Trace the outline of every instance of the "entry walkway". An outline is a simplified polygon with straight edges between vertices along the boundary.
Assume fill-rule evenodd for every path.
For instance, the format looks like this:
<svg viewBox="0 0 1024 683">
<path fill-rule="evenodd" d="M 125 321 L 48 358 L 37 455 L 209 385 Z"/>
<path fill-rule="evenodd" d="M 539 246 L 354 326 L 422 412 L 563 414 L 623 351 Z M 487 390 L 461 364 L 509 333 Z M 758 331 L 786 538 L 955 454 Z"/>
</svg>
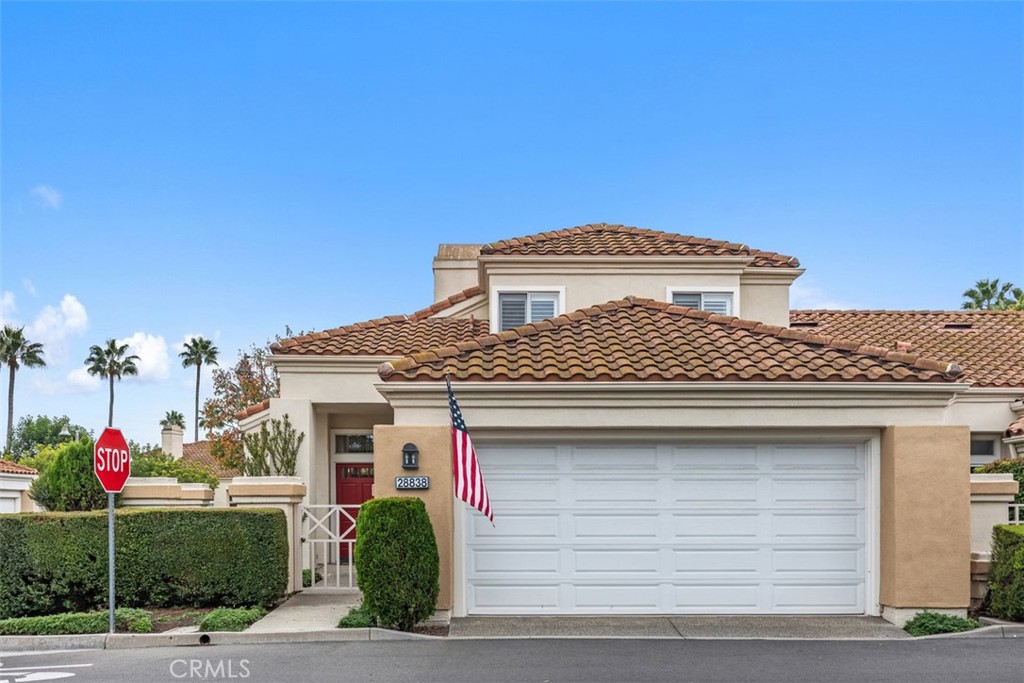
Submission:
<svg viewBox="0 0 1024 683">
<path fill-rule="evenodd" d="M 746 639 L 901 639 L 912 637 L 896 626 L 877 617 L 741 616 L 722 617 L 702 616 L 654 617 L 477 617 L 455 618 L 451 620 L 449 638 L 681 638 L 700 639 L 713 638 Z"/>
<path fill-rule="evenodd" d="M 361 602 L 361 595 L 358 589 L 322 589 L 314 591 L 304 591 L 295 594 L 250 627 L 246 632 L 278 633 L 332 630 L 336 629 L 339 619 Z"/>
</svg>

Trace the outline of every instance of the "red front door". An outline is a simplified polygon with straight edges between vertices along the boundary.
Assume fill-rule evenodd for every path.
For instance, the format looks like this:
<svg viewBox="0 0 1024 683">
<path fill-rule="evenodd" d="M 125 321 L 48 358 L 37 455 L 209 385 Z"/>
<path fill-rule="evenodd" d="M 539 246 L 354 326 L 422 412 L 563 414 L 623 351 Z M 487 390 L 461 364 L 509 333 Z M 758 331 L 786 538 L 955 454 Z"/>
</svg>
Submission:
<svg viewBox="0 0 1024 683">
<path fill-rule="evenodd" d="M 357 506 L 372 498 L 372 488 L 374 477 L 374 467 L 372 463 L 337 463 L 336 468 L 336 505 Z M 339 514 L 339 521 L 340 527 L 337 533 L 344 538 L 354 538 L 355 534 L 352 528 L 354 524 L 343 514 Z M 343 558 L 348 558 L 348 543 L 341 543 L 340 553 Z M 358 509 L 345 509 L 353 518 L 358 517 Z"/>
</svg>

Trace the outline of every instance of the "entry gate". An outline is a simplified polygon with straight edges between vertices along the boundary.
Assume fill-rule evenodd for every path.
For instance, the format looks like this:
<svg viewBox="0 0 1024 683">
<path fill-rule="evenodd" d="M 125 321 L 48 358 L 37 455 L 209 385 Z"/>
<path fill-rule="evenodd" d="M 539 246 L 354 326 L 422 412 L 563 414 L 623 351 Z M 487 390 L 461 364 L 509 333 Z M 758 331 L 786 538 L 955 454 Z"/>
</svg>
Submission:
<svg viewBox="0 0 1024 683">
<path fill-rule="evenodd" d="M 310 569 L 310 584 L 306 590 L 348 588 L 355 588 L 355 574 L 353 561 L 356 536 L 356 520 L 360 505 L 302 505 L 302 510 L 304 566 Z"/>
</svg>

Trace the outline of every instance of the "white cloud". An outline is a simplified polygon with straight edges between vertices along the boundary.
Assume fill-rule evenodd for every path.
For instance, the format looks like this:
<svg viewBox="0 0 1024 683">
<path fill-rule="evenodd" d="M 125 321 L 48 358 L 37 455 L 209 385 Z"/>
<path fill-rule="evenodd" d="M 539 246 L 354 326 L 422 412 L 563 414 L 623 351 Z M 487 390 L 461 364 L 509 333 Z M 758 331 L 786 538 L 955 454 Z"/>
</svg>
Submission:
<svg viewBox="0 0 1024 683">
<path fill-rule="evenodd" d="M 195 334 L 185 334 L 179 342 L 174 345 L 174 351 L 179 354 L 185 350 L 185 345 L 193 339 L 197 337 L 201 337 L 203 336 L 200 332 Z"/>
<path fill-rule="evenodd" d="M 812 285 L 804 285 L 797 283 L 793 283 L 790 288 L 790 308 L 795 309 L 854 309 L 859 307 L 854 303 L 835 299 L 829 296 L 821 289 Z"/>
<path fill-rule="evenodd" d="M 143 332 L 137 332 L 130 337 L 118 340 L 118 344 L 129 344 L 128 354 L 138 355 L 139 359 L 135 362 L 138 372 L 137 379 L 142 382 L 156 382 L 168 379 L 170 372 L 168 349 L 165 339 L 161 336 L 150 335 Z"/>
<path fill-rule="evenodd" d="M 41 184 L 33 188 L 31 192 L 44 206 L 56 210 L 61 208 L 63 201 L 63 194 L 57 189 L 49 185 Z"/>
<path fill-rule="evenodd" d="M 62 298 L 59 308 L 49 305 L 43 308 L 26 330 L 26 335 L 31 341 L 43 343 L 47 364 L 61 364 L 68 360 L 68 338 L 82 336 L 88 327 L 88 317 L 86 309 L 75 296 L 68 294 Z"/>
<path fill-rule="evenodd" d="M 43 395 L 61 395 L 92 392 L 102 387 L 102 379 L 88 374 L 84 366 L 68 373 L 63 380 L 55 381 L 48 378 L 44 375 L 33 377 L 33 386 L 37 392 Z"/>
<path fill-rule="evenodd" d="M 26 291 L 32 296 L 36 296 L 37 291 L 32 281 L 27 278 L 23 278 L 22 284 Z"/>
<path fill-rule="evenodd" d="M 0 322 L 7 323 L 12 323 L 12 316 L 17 310 L 15 299 L 15 295 L 9 291 L 4 291 L 0 300 Z"/>
</svg>

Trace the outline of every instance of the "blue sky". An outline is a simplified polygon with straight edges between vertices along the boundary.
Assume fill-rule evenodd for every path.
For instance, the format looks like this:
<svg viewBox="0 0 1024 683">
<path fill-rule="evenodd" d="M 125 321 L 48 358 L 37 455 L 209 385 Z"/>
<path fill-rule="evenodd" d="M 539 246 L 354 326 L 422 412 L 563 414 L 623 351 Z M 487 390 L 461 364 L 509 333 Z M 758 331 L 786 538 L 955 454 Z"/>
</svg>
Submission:
<svg viewBox="0 0 1024 683">
<path fill-rule="evenodd" d="M 129 341 L 144 360 L 144 375 L 116 386 L 115 420 L 131 439 L 155 443 L 164 411 L 178 409 L 191 421 L 194 374 L 176 360 L 181 340 L 196 333 L 215 339 L 224 361 L 285 329 L 319 329 L 426 306 L 432 299 L 431 259 L 439 242 L 484 242 L 592 222 L 615 222 L 734 241 L 798 256 L 807 270 L 794 293 L 795 307 L 958 308 L 963 290 L 985 276 L 1024 283 L 1024 6 L 1020 3 L 200 3 L 6 3 L 0 7 L 1 102 L 0 273 L 4 320 L 26 325 L 31 337 L 47 344 L 49 367 L 17 374 L 16 414 L 64 414 L 98 429 L 106 423 L 106 389 L 81 373 L 88 347 L 111 337 Z"/>
</svg>

